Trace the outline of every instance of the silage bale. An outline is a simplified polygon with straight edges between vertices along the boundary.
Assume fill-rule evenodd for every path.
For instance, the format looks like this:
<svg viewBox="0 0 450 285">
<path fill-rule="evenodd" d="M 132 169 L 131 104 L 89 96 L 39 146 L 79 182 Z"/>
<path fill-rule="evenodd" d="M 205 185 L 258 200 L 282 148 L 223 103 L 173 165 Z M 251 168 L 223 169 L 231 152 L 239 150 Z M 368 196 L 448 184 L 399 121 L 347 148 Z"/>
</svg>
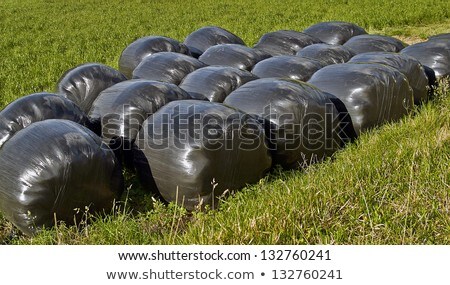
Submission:
<svg viewBox="0 0 450 285">
<path fill-rule="evenodd" d="M 317 38 L 323 42 L 328 44 L 335 45 L 341 45 L 348 41 L 352 37 L 360 35 L 367 34 L 367 32 L 361 27 L 353 23 L 338 21 L 332 21 L 328 22 L 323 22 L 315 24 L 309 27 L 302 32 L 309 34 Z"/>
<path fill-rule="evenodd" d="M 208 100 L 212 102 L 221 102 L 233 91 L 242 85 L 250 81 L 258 79 L 259 78 L 247 71 L 232 67 L 222 66 L 210 66 L 208 67 L 200 68 L 185 77 L 179 87 L 188 92 L 193 99 L 204 100 Z"/>
<path fill-rule="evenodd" d="M 353 37 L 344 44 L 343 46 L 349 49 L 355 54 L 370 52 L 382 51 L 387 52 L 399 52 L 408 45 L 399 40 L 395 38 L 387 36 L 379 35 L 375 35 L 369 34 L 371 35 L 361 35 Z"/>
<path fill-rule="evenodd" d="M 150 191 L 158 191 L 167 202 L 176 202 L 190 210 L 207 206 L 216 208 L 218 200 L 227 190 L 237 190 L 248 184 L 257 182 L 267 172 L 271 165 L 271 159 L 266 145 L 264 131 L 260 124 L 251 116 L 219 103 L 195 100 L 181 100 L 167 104 L 144 122 L 136 140 L 135 159 L 135 164 L 144 187 Z"/>
<path fill-rule="evenodd" d="M 251 72 L 260 78 L 288 78 L 296 80 L 305 81 L 309 80 L 313 73 L 323 67 L 322 63 L 316 60 L 312 59 L 295 56 L 275 56 L 259 62 L 253 68 Z"/>
<path fill-rule="evenodd" d="M 207 26 L 199 29 L 193 32 L 187 36 L 184 42 L 188 47 L 192 55 L 197 58 L 201 56 L 207 49 L 215 45 L 224 44 L 234 44 L 245 45 L 244 41 L 240 38 L 234 34 L 229 31 L 219 27 L 215 26 Z"/>
<path fill-rule="evenodd" d="M 340 133 L 341 124 L 338 111 L 327 95 L 318 89 L 304 82 L 269 78 L 252 81 L 242 86 L 233 92 L 225 99 L 224 104 L 237 108 L 249 114 L 256 116 L 265 127 L 270 144 L 274 163 L 287 168 L 303 167 L 315 162 L 319 161 L 332 154 L 342 145 L 342 139 Z"/>
<path fill-rule="evenodd" d="M 429 73 L 429 77 L 435 76 L 437 78 L 441 78 L 446 76 L 450 76 L 450 41 L 444 39 L 436 38 L 428 41 L 411 45 L 400 52 L 403 54 L 405 54 L 415 58 L 423 65 L 431 69 L 434 74 Z"/>
<path fill-rule="evenodd" d="M 344 103 L 350 115 L 354 129 L 357 135 L 367 130 L 383 124 L 397 120 L 406 114 L 412 109 L 413 103 L 413 92 L 405 75 L 393 68 L 385 65 L 377 64 L 368 64 L 346 63 L 327 66 L 316 72 L 308 82 L 323 91 L 331 94 Z"/>
<path fill-rule="evenodd" d="M 0 148 L 16 133 L 21 130 L 36 122 L 43 121 L 49 119 L 61 119 L 70 120 L 83 125 L 88 125 L 88 118 L 80 108 L 72 101 L 56 94 L 44 93 L 36 93 L 22 97 L 12 102 L 3 109 L 0 113 Z"/>
<path fill-rule="evenodd" d="M 166 37 L 160 36 L 146 36 L 138 39 L 129 45 L 123 50 L 119 59 L 119 70 L 129 79 L 131 79 L 134 70 L 144 58 L 153 54 L 160 52 L 173 52 L 185 54 L 190 54 L 188 48 L 183 44 L 174 39 Z"/>
<path fill-rule="evenodd" d="M 375 63 L 384 64 L 395 68 L 401 72 L 406 76 L 413 91 L 414 99 L 414 104 L 419 104 L 427 100 L 428 94 L 428 78 L 423 67 L 418 60 L 405 54 L 386 52 L 370 52 L 368 53 L 364 53 L 357 55 L 350 60 L 349 63 Z"/>
<path fill-rule="evenodd" d="M 113 85 L 126 80 L 126 77 L 118 71 L 108 66 L 97 63 L 86 63 L 78 66 L 65 72 L 65 73 L 59 80 L 57 86 L 57 93 L 73 101 L 81 108 L 83 112 L 88 113 L 92 104 L 100 92 L 109 87 L 113 86 Z"/>
<path fill-rule="evenodd" d="M 324 66 L 334 64 L 345 63 L 349 61 L 354 55 L 352 51 L 345 47 L 341 45 L 319 44 L 314 44 L 304 48 L 297 52 L 297 56 L 315 59 L 323 63 Z"/>
<path fill-rule="evenodd" d="M 270 32 L 265 34 L 260 38 L 258 42 L 254 47 L 255 49 L 260 50 L 272 56 L 285 55 L 295 55 L 298 51 L 307 46 L 318 43 L 323 43 L 320 40 L 310 35 L 304 33 L 291 30 L 278 30 L 280 31 Z"/>
<path fill-rule="evenodd" d="M 143 79 L 159 81 L 178 85 L 186 75 L 199 68 L 205 67 L 205 64 L 194 58 L 183 54 L 171 52 L 160 52 L 147 57 L 137 66 L 133 72 L 133 79 Z"/>
<path fill-rule="evenodd" d="M 216 45 L 209 48 L 199 57 L 199 60 L 208 65 L 213 66 L 228 66 L 244 70 L 250 71 L 253 66 L 260 61 L 271 56 L 259 50 L 253 49 L 242 45 L 232 44 L 219 44 L 221 45 Z"/>
<path fill-rule="evenodd" d="M 55 220 L 62 221 L 69 225 L 73 224 L 76 219 L 78 224 L 85 214 L 112 212 L 114 200 L 119 198 L 123 190 L 123 181 L 120 167 L 112 151 L 92 132 L 86 128 L 72 121 L 52 119 L 38 122 L 18 132 L 4 144 L 0 152 L 0 209 L 7 219 L 27 235 L 34 235 L 40 228 L 53 226 Z"/>
<path fill-rule="evenodd" d="M 137 134 L 145 120 L 163 106 L 172 101 L 190 99 L 189 94 L 174 84 L 155 81 L 137 79 L 122 82 L 102 91 L 94 102 L 90 111 L 89 116 L 91 123 L 102 137 L 104 142 L 108 144 L 115 152 L 120 161 L 124 159 L 127 166 L 132 166 L 132 161 L 131 150 Z"/>
</svg>

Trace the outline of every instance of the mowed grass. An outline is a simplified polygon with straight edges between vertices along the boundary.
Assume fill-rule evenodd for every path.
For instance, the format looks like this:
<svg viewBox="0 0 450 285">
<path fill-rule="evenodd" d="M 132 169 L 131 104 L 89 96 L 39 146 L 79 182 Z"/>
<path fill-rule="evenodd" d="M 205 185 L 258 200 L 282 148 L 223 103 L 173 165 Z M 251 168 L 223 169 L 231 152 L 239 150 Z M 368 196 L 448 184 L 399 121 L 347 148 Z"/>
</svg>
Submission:
<svg viewBox="0 0 450 285">
<path fill-rule="evenodd" d="M 166 206 L 141 191 L 134 176 L 129 173 L 124 202 L 108 216 L 96 219 L 87 226 L 83 222 L 77 227 L 58 226 L 32 238 L 23 237 L 0 215 L 0 243 L 27 244 L 240 244 L 450 244 L 450 156 L 450 101 L 448 87 L 443 87 L 438 97 L 398 123 L 386 125 L 364 135 L 354 144 L 341 151 L 331 160 L 309 168 L 305 171 L 275 171 L 256 185 L 251 185 L 223 201 L 219 210 L 202 213 L 187 213 L 182 209 L 173 205 Z M 180 40 L 197 28 L 207 25 L 221 26 L 239 35 L 248 44 L 252 46 L 263 33 L 280 29 L 301 30 L 319 21 L 342 20 L 357 23 L 370 32 L 421 39 L 433 34 L 450 31 L 449 6 L 447 1 L 246 1 L 242 3 L 235 1 L 197 1 L 193 3 L 181 1 L 111 1 L 103 3 L 96 1 L 8 1 L 0 1 L 0 63 L 0 108 L 18 97 L 35 92 L 53 91 L 56 81 L 65 70 L 85 62 L 100 62 L 117 68 L 117 62 L 121 51 L 134 40 L 145 35 L 164 35 Z"/>
</svg>

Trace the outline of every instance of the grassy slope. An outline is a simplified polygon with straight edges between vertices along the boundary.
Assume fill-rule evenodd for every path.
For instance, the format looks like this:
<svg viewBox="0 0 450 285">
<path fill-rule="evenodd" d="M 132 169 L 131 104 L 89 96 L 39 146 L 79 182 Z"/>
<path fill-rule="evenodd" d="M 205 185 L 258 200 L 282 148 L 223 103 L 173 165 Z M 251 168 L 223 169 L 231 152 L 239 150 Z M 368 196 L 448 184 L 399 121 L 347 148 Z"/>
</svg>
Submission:
<svg viewBox="0 0 450 285">
<path fill-rule="evenodd" d="M 155 210 L 135 216 L 128 214 L 116 214 L 103 221 L 98 221 L 80 233 L 73 228 L 45 232 L 33 239 L 13 238 L 11 243 L 261 243 L 450 243 L 449 187 L 450 102 L 448 98 L 424 106 L 415 118 L 406 118 L 402 123 L 388 126 L 364 136 L 357 143 L 339 153 L 333 163 L 326 163 L 310 168 L 307 173 L 293 172 L 280 172 L 226 200 L 220 211 L 204 214 L 186 215 L 178 208 L 157 206 Z M 448 1 L 377 1 L 375 6 L 372 1 L 274 1 L 270 4 L 262 1 L 249 1 L 245 3 L 202 1 L 187 4 L 183 1 L 160 1 L 151 4 L 144 1 L 111 2 L 102 4 L 92 1 L 61 3 L 57 1 L 29 1 L 28 5 L 8 0 L 0 2 L 0 51 L 2 66 L 0 70 L 0 107 L 18 97 L 34 92 L 51 91 L 60 75 L 67 69 L 84 62 L 100 62 L 116 67 L 121 50 L 136 38 L 151 34 L 164 35 L 182 40 L 188 33 L 204 25 L 213 24 L 225 27 L 240 36 L 249 44 L 253 44 L 265 32 L 280 29 L 300 30 L 313 23 L 329 20 L 344 20 L 354 22 L 373 32 L 410 37 L 422 37 L 450 30 Z M 0 216 L 0 243 L 12 227 Z M 134 187 L 129 190 L 135 201 L 143 198 Z M 148 204 L 149 197 L 144 197 L 143 207 Z"/>
</svg>

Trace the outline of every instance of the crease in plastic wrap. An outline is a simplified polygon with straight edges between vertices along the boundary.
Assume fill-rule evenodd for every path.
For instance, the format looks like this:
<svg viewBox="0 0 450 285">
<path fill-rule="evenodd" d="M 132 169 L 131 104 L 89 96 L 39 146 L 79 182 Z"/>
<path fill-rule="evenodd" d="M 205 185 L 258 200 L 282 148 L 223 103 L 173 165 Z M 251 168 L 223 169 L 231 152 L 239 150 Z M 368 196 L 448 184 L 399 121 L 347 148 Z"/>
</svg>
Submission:
<svg viewBox="0 0 450 285">
<path fill-rule="evenodd" d="M 132 79 L 132 74 L 134 70 L 144 58 L 153 54 L 160 52 L 173 52 L 190 55 L 188 48 L 182 43 L 174 39 L 162 36 L 145 36 L 147 37 L 140 38 L 133 42 L 129 45 L 123 50 L 119 59 L 119 71 L 123 73 L 128 79 Z"/>
<path fill-rule="evenodd" d="M 241 38 L 227 30 L 220 27 L 214 26 L 207 26 L 199 29 L 193 32 L 187 36 L 184 42 L 189 49 L 192 55 L 197 58 L 201 56 L 206 50 L 212 46 L 222 44 L 234 44 L 245 45 L 244 41 Z"/>
<path fill-rule="evenodd" d="M 437 79 L 447 76 L 450 76 L 450 41 L 444 37 L 437 37 L 425 42 L 414 44 L 407 47 L 400 52 L 403 54 L 405 54 L 415 58 L 423 65 L 427 67 L 434 72 L 429 71 L 428 74 L 431 79 L 434 75 Z"/>
<path fill-rule="evenodd" d="M 121 170 L 113 153 L 95 134 L 86 128 L 74 122 L 66 120 L 50 119 L 41 122 L 37 122 L 22 130 L 4 144 L 0 154 L 0 210 L 11 222 L 27 235 L 32 235 L 44 227 L 51 227 L 54 223 L 55 218 L 68 224 L 73 224 L 75 219 L 79 222 L 85 212 L 102 214 L 112 212 L 114 200 L 120 197 L 123 190 L 123 182 Z"/>
<path fill-rule="evenodd" d="M 258 79 L 258 77 L 247 71 L 232 67 L 222 66 L 210 66 L 201 68 L 187 75 L 183 80 L 179 87 L 188 92 L 192 99 L 204 100 L 208 100 L 212 102 L 221 102 L 233 91 L 245 83 Z"/>
<path fill-rule="evenodd" d="M 89 118 L 95 130 L 99 130 L 104 142 L 108 144 L 115 152 L 121 162 L 124 158 L 126 166 L 132 166 L 132 157 L 131 150 L 137 134 L 145 120 L 163 106 L 168 103 L 175 100 L 183 100 L 190 99 L 189 94 L 174 84 L 162 82 L 136 79 L 137 80 L 130 80 L 119 83 L 101 92 L 93 104 L 89 114 Z M 122 154 L 126 157 L 122 158 Z"/>
<path fill-rule="evenodd" d="M 229 191 L 237 190 L 248 184 L 254 183 L 264 176 L 271 166 L 271 158 L 266 144 L 264 130 L 257 120 L 249 115 L 219 103 L 195 100 L 182 100 L 172 102 L 166 105 L 145 121 L 136 141 L 135 156 L 135 165 L 142 183 L 146 189 L 153 191 L 157 190 L 167 202 L 175 202 L 190 210 L 207 207 L 216 208 L 219 198 Z"/>
<path fill-rule="evenodd" d="M 280 31 L 270 32 L 265 34 L 260 38 L 258 42 L 254 47 L 255 49 L 263 51 L 273 56 L 284 55 L 295 55 L 298 51 L 307 46 L 313 44 L 322 43 L 322 41 L 310 35 L 304 33 L 291 30 L 278 30 Z"/>
<path fill-rule="evenodd" d="M 81 108 L 83 112 L 88 113 L 92 104 L 100 92 L 109 87 L 113 86 L 113 85 L 126 80 L 126 77 L 118 71 L 108 66 L 97 63 L 86 63 L 88 64 L 83 64 L 67 71 L 59 80 L 57 86 L 57 93 L 73 101 Z"/>
<path fill-rule="evenodd" d="M 303 81 L 307 81 L 316 71 L 323 67 L 322 63 L 316 60 L 302 57 L 294 56 L 275 56 L 259 62 L 253 68 L 251 72 L 260 78 L 286 78 Z"/>
<path fill-rule="evenodd" d="M 183 54 L 171 52 L 160 52 L 147 57 L 137 66 L 133 72 L 133 79 L 143 79 L 152 80 L 170 83 L 178 85 L 186 75 L 198 69 L 207 66 L 197 59 Z"/>
<path fill-rule="evenodd" d="M 360 35 L 367 34 L 367 32 L 361 27 L 353 23 L 338 21 L 331 21 L 327 22 L 323 22 L 315 24 L 309 27 L 302 32 L 309 34 L 317 38 L 323 42 L 328 44 L 337 45 L 341 45 L 348 41 L 352 37 Z"/>
<path fill-rule="evenodd" d="M 414 99 L 414 104 L 419 104 L 427 100 L 429 93 L 429 88 L 428 86 L 429 82 L 425 70 L 418 60 L 405 54 L 385 52 L 370 52 L 357 55 L 350 60 L 349 63 L 377 63 L 387 65 L 396 69 L 403 73 L 407 78 L 410 85 L 413 91 Z"/>
<path fill-rule="evenodd" d="M 262 51 L 241 45 L 233 44 L 222 44 L 220 45 L 216 45 L 209 48 L 199 57 L 199 60 L 208 65 L 213 66 L 228 66 L 244 70 L 250 71 L 253 66 L 260 61 L 270 57 L 270 55 Z"/>
<path fill-rule="evenodd" d="M 82 125 L 88 125 L 88 118 L 84 113 L 74 102 L 56 94 L 46 93 L 35 93 L 20 98 L 12 102 L 3 109 L 0 113 L 0 150 L 4 143 L 14 136 L 14 134 L 23 129 L 36 122 L 51 119 L 63 119 L 73 121 Z"/>
<path fill-rule="evenodd" d="M 405 75 L 396 69 L 388 66 L 379 64 L 349 63 L 343 64 L 329 65 L 316 72 L 308 82 L 325 92 L 332 94 L 344 104 L 347 109 L 352 121 L 354 129 L 357 135 L 367 130 L 381 125 L 386 122 L 394 121 L 400 118 L 406 114 L 412 109 L 413 103 L 413 92 Z"/>
<path fill-rule="evenodd" d="M 354 55 L 352 51 L 345 47 L 341 45 L 319 44 L 314 44 L 304 48 L 297 52 L 297 56 L 309 58 L 317 60 L 321 62 L 324 66 L 334 64 L 345 63 L 349 61 Z"/>
<path fill-rule="evenodd" d="M 399 40 L 395 38 L 387 36 L 379 35 L 367 34 L 369 35 L 361 35 L 353 37 L 346 42 L 343 46 L 351 50 L 355 55 L 361 53 L 382 51 L 387 52 L 399 52 L 408 45 Z"/>
<path fill-rule="evenodd" d="M 264 126 L 268 138 L 274 164 L 279 164 L 286 168 L 304 167 L 333 154 L 344 143 L 341 134 L 341 123 L 339 113 L 333 102 L 329 100 L 328 95 L 313 86 L 303 82 L 270 78 L 266 78 L 249 82 L 233 92 L 225 99 L 224 104 L 237 108 L 247 113 L 258 117 L 260 122 Z"/>
</svg>

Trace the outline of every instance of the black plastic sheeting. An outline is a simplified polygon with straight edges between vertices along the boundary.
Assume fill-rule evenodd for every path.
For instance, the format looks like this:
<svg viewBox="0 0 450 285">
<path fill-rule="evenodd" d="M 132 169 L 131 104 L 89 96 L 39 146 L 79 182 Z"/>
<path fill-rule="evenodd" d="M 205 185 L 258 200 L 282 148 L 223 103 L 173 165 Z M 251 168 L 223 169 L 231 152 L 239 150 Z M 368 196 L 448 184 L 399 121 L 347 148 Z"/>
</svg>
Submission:
<svg viewBox="0 0 450 285">
<path fill-rule="evenodd" d="M 429 36 L 429 40 L 445 40 L 450 41 L 450 33 L 444 33 L 440 34 L 434 35 L 430 37 Z"/>
<path fill-rule="evenodd" d="M 259 62 L 252 68 L 252 73 L 261 78 L 287 78 L 296 80 L 305 81 L 309 80 L 313 73 L 323 67 L 322 63 L 316 60 L 312 59 L 295 56 L 274 56 L 276 57 L 269 58 Z"/>
<path fill-rule="evenodd" d="M 228 66 L 233 67 L 244 70 L 250 70 L 254 65 L 260 61 L 270 57 L 270 55 L 258 50 L 247 47 L 242 45 L 232 44 L 223 44 L 219 45 L 216 45 L 209 48 L 199 57 L 199 60 L 208 65 Z"/>
<path fill-rule="evenodd" d="M 323 63 L 323 65 L 329 65 L 334 64 L 345 63 L 349 61 L 354 55 L 352 51 L 345 47 L 341 45 L 319 44 L 314 44 L 304 48 L 297 52 L 297 56 L 315 59 Z"/>
<path fill-rule="evenodd" d="M 0 148 L 16 133 L 21 130 L 36 122 L 51 119 L 61 119 L 70 120 L 80 124 L 85 125 L 88 123 L 87 117 L 75 103 L 61 96 L 55 94 L 45 93 L 37 93 L 22 97 L 12 102 L 0 112 Z"/>
<path fill-rule="evenodd" d="M 349 63 L 375 63 L 384 64 L 395 68 L 401 72 L 406 76 L 413 91 L 415 104 L 419 104 L 427 100 L 429 92 L 428 87 L 429 82 L 425 70 L 418 60 L 405 54 L 385 52 L 371 52 L 357 55 L 350 60 Z"/>
<path fill-rule="evenodd" d="M 437 38 L 428 41 L 411 45 L 400 52 L 403 54 L 405 54 L 415 58 L 423 65 L 433 70 L 436 78 L 440 78 L 446 76 L 450 76 L 450 41 L 441 38 Z"/>
<path fill-rule="evenodd" d="M 118 198 L 123 190 L 123 182 L 121 170 L 112 151 L 92 131 L 72 121 L 51 119 L 35 123 L 20 131 L 3 145 L 0 156 L 0 210 L 11 222 L 27 235 L 32 235 L 43 226 L 49 227 L 53 225 L 55 218 L 68 224 L 73 224 L 76 217 L 79 223 L 88 206 L 90 213 L 112 212 L 114 200 Z"/>
<path fill-rule="evenodd" d="M 199 68 L 205 67 L 205 64 L 194 58 L 183 54 L 171 52 L 160 52 L 147 57 L 139 64 L 133 72 L 133 79 L 142 79 L 153 80 L 170 83 L 178 85 L 186 75 Z"/>
<path fill-rule="evenodd" d="M 319 39 L 323 42 L 328 44 L 337 45 L 341 45 L 348 41 L 352 37 L 360 35 L 367 34 L 367 32 L 361 27 L 353 23 L 338 21 L 331 21 L 329 22 L 323 22 L 315 24 L 304 30 L 304 33 L 309 34 Z"/>
<path fill-rule="evenodd" d="M 201 68 L 187 75 L 179 86 L 179 87 L 188 92 L 193 99 L 204 100 L 208 100 L 212 102 L 221 102 L 233 91 L 242 85 L 250 81 L 258 79 L 259 78 L 247 71 L 236 68 L 224 66 L 210 66 L 208 67 Z"/>
<path fill-rule="evenodd" d="M 173 52 L 185 54 L 190 54 L 188 48 L 183 44 L 174 39 L 166 37 L 160 36 L 149 36 L 138 39 L 132 43 L 123 50 L 119 59 L 119 69 L 127 78 L 131 79 L 134 70 L 144 58 L 153 54 L 160 52 Z"/>
<path fill-rule="evenodd" d="M 151 191 L 158 190 L 162 197 L 169 202 L 176 202 L 190 210 L 208 205 L 213 208 L 217 207 L 218 198 L 228 190 L 237 190 L 249 183 L 254 183 L 264 176 L 271 166 L 271 158 L 265 140 L 264 128 L 253 117 L 219 103 L 195 100 L 183 100 L 169 103 L 145 121 L 136 141 L 137 146 L 135 156 L 136 169 L 146 188 Z"/>
<path fill-rule="evenodd" d="M 193 32 L 187 36 L 184 42 L 188 47 L 192 55 L 197 58 L 212 46 L 222 44 L 234 44 L 245 45 L 244 41 L 240 38 L 234 34 L 229 31 L 219 27 L 215 26 L 206 26 L 208 27 L 203 27 Z"/>
<path fill-rule="evenodd" d="M 370 34 L 371 35 L 362 35 L 353 37 L 344 44 L 345 47 L 349 49 L 355 54 L 370 52 L 382 51 L 389 52 L 399 52 L 408 45 L 399 40 L 395 38 L 387 36 L 378 35 L 374 35 Z"/>
<path fill-rule="evenodd" d="M 254 47 L 256 49 L 264 51 L 272 56 L 283 55 L 294 55 L 301 49 L 309 45 L 323 42 L 310 35 L 300 32 L 289 30 L 282 30 L 278 31 L 267 33 L 262 36 Z"/>
<path fill-rule="evenodd" d="M 274 163 L 287 168 L 303 167 L 315 162 L 319 161 L 335 152 L 342 144 L 340 133 L 341 124 L 338 111 L 327 95 L 313 86 L 303 82 L 270 78 L 266 78 L 249 82 L 233 92 L 225 99 L 224 104 L 237 108 L 249 114 L 257 116 L 265 127 Z"/>
<path fill-rule="evenodd" d="M 323 91 L 330 93 L 335 96 L 344 103 L 350 115 L 354 129 L 357 135 L 369 129 L 400 118 L 411 110 L 413 105 L 413 92 L 405 75 L 399 71 L 389 66 L 379 64 L 347 63 L 326 66 L 314 74 L 308 82 L 316 86 Z"/>
<path fill-rule="evenodd" d="M 57 92 L 63 96 L 73 101 L 81 108 L 83 112 L 88 113 L 93 102 L 101 91 L 122 81 L 126 80 L 126 77 L 118 71 L 108 66 L 97 63 L 88 63 L 76 67 L 67 71 L 59 80 L 57 86 Z"/>
<path fill-rule="evenodd" d="M 121 82 L 101 92 L 92 106 L 89 117 L 93 126 L 101 135 L 103 139 L 115 152 L 120 161 L 124 160 L 126 166 L 132 167 L 132 155 L 131 150 L 137 134 L 145 120 L 163 106 L 172 101 L 177 100 L 190 99 L 189 94 L 173 84 L 155 81 L 143 80 L 138 79 Z"/>
</svg>

